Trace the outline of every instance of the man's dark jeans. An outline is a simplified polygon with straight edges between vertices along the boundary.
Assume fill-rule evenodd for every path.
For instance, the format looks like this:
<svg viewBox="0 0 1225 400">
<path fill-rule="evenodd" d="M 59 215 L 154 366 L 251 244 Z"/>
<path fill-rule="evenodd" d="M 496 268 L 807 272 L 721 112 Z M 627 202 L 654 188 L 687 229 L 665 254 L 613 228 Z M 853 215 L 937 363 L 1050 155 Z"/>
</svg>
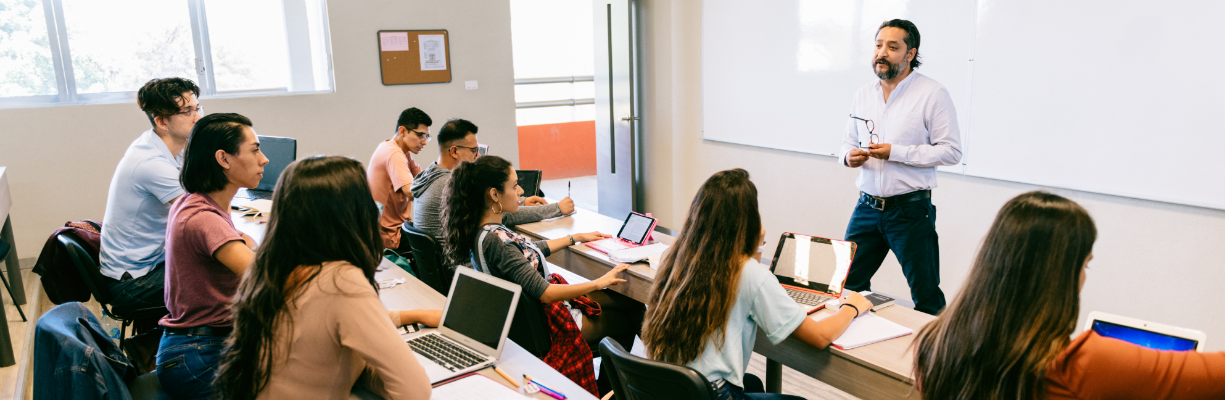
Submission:
<svg viewBox="0 0 1225 400">
<path fill-rule="evenodd" d="M 946 304 L 944 295 L 940 288 L 938 236 L 935 227 L 936 209 L 929 198 L 886 208 L 883 212 L 861 202 L 856 206 L 846 232 L 846 240 L 856 243 L 857 247 L 845 287 L 850 290 L 862 291 L 871 289 L 871 279 L 877 271 L 890 250 L 894 251 L 908 282 L 916 310 L 933 315 L 938 314 Z"/>
<path fill-rule="evenodd" d="M 111 309 L 116 315 L 126 318 L 137 318 L 136 328 L 139 332 L 157 325 L 156 321 L 168 313 L 164 301 L 165 268 L 163 263 L 156 266 L 146 274 L 137 278 L 130 278 L 120 281 L 107 278 L 112 296 Z M 152 326 L 148 321 L 152 320 Z"/>
</svg>

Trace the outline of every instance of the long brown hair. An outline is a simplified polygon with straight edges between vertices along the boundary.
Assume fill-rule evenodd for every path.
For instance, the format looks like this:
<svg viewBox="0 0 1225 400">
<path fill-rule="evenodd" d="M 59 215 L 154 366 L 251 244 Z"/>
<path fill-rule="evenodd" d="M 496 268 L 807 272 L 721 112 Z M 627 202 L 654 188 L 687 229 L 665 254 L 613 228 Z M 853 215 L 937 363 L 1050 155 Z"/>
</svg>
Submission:
<svg viewBox="0 0 1225 400">
<path fill-rule="evenodd" d="M 721 349 L 730 312 L 735 302 L 741 269 L 745 261 L 754 254 L 761 239 L 761 225 L 756 186 L 750 181 L 748 172 L 741 168 L 717 172 L 704 183 L 691 204 L 688 217 L 675 242 L 664 255 L 650 294 L 641 337 L 652 359 L 679 364 L 689 363 L 699 356 L 707 340 L 714 340 L 717 348 Z"/>
<path fill-rule="evenodd" d="M 239 286 L 232 309 L 235 329 L 226 342 L 226 348 L 219 363 L 215 391 L 221 399 L 254 399 L 267 386 L 278 340 L 291 340 L 277 335 L 282 324 L 294 325 L 288 311 L 304 286 L 318 275 L 324 262 L 345 261 L 361 269 L 367 281 L 377 291 L 374 275 L 383 245 L 377 228 L 378 213 L 361 163 L 349 157 L 310 157 L 292 163 L 282 173 L 273 192 L 273 204 L 265 237 L 258 249 L 254 263 Z"/>
<path fill-rule="evenodd" d="M 444 230 L 442 241 L 444 252 L 452 264 L 466 264 L 471 258 L 471 253 L 485 212 L 488 189 L 493 188 L 501 192 L 511 172 L 511 163 L 497 156 L 484 156 L 473 162 L 461 162 L 454 171 L 443 195 L 442 223 Z"/>
<path fill-rule="evenodd" d="M 959 295 L 937 319 L 923 328 L 917 338 L 915 365 L 918 388 L 924 399 L 1027 400 L 1045 398 L 1044 381 L 1048 365 L 1069 344 L 1079 311 L 1080 276 L 1096 238 L 1096 228 L 1090 215 L 1075 202 L 1053 194 L 1035 191 L 1023 194 L 1009 201 L 998 214 L 986 237 L 967 280 Z"/>
</svg>

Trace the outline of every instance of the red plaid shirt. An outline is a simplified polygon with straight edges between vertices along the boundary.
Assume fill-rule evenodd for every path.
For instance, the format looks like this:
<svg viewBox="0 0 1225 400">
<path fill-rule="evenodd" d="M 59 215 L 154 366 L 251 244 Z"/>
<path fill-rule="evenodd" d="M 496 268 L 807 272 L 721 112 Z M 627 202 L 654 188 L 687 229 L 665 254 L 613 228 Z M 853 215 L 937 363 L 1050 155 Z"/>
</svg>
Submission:
<svg viewBox="0 0 1225 400">
<path fill-rule="evenodd" d="M 595 396 L 599 397 L 593 363 L 593 354 L 583 338 L 580 330 L 566 306 L 561 300 L 545 305 L 551 336 L 551 346 L 543 361 Z M 589 316 L 597 316 L 601 313 L 600 305 L 584 296 L 569 300 L 570 306 Z M 557 274 L 551 274 L 548 281 L 552 284 L 567 284 L 566 280 Z"/>
</svg>

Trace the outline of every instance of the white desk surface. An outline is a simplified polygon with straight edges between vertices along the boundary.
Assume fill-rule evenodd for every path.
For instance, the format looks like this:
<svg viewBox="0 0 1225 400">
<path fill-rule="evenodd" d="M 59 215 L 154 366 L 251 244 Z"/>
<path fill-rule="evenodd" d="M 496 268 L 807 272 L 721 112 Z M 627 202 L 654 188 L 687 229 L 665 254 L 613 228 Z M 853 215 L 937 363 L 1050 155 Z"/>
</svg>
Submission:
<svg viewBox="0 0 1225 400">
<path fill-rule="evenodd" d="M 513 377 L 525 374 L 573 399 L 591 400 L 596 398 L 512 341 L 507 339 L 503 352 L 496 365 Z M 442 309 L 445 305 L 446 298 L 410 274 L 384 259 L 382 264 L 389 267 L 376 273 L 376 280 L 386 279 L 405 278 L 407 282 L 388 289 L 380 289 L 380 297 L 385 307 L 390 310 L 427 309 Z M 231 217 L 236 227 L 241 231 L 249 235 L 258 242 L 262 242 L 266 226 L 267 216 L 253 217 L 244 217 L 232 211 Z M 513 389 L 512 385 L 489 367 L 477 372 Z M 372 393 L 360 389 L 355 391 L 350 399 L 378 399 Z M 553 399 L 539 392 L 533 398 L 548 400 Z M 233 202 L 237 205 L 241 202 L 237 199 Z"/>
<path fill-rule="evenodd" d="M 12 199 L 8 184 L 7 167 L 3 166 L 0 166 L 0 224 L 3 224 L 4 219 L 7 218 L 12 206 Z"/>
<path fill-rule="evenodd" d="M 862 398 L 897 398 L 918 397 L 910 389 L 913 384 L 913 352 L 911 347 L 915 334 L 850 350 L 842 350 L 831 347 L 827 350 L 818 350 L 791 337 L 775 346 L 759 334 L 754 350 L 770 359 L 781 363 Z M 515 226 L 516 231 L 538 239 L 556 239 L 575 233 L 597 231 L 615 235 L 623 222 L 588 210 L 580 210 L 570 216 L 534 223 Z M 595 279 L 617 264 L 609 259 L 607 255 L 579 244 L 549 256 L 549 261 L 590 279 Z M 612 288 L 640 302 L 646 302 L 656 271 L 644 262 L 631 265 L 625 288 Z M 877 315 L 912 329 L 916 332 L 936 317 L 899 306 L 892 306 L 879 311 Z M 672 237 L 654 232 L 655 240 L 671 244 Z"/>
</svg>

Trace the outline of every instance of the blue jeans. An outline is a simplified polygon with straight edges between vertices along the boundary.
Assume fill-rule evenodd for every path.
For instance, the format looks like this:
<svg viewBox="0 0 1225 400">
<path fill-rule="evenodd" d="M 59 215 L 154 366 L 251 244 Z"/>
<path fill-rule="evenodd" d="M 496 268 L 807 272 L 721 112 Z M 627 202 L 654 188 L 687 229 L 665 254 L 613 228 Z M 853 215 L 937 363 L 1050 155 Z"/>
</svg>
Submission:
<svg viewBox="0 0 1225 400">
<path fill-rule="evenodd" d="M 192 399 L 204 400 L 210 397 L 217 364 L 224 346 L 225 337 L 209 336 L 163 335 L 156 358 L 156 374 L 162 389 L 173 398 L 177 400 Z"/>
<path fill-rule="evenodd" d="M 871 279 L 877 271 L 890 250 L 894 251 L 909 285 L 916 310 L 933 315 L 938 314 L 946 304 L 944 294 L 940 288 L 938 235 L 935 228 L 936 208 L 928 198 L 895 206 L 888 206 L 885 211 L 876 210 L 860 201 L 855 208 L 845 235 L 847 241 L 855 242 L 857 247 L 845 287 L 850 290 L 863 291 L 871 289 Z"/>
<path fill-rule="evenodd" d="M 796 396 L 771 393 L 765 393 L 763 383 L 757 376 L 746 373 L 743 378 L 744 388 L 739 387 L 727 382 L 715 390 L 716 400 L 803 400 L 803 398 Z M 752 392 L 746 392 L 747 389 Z"/>
</svg>

